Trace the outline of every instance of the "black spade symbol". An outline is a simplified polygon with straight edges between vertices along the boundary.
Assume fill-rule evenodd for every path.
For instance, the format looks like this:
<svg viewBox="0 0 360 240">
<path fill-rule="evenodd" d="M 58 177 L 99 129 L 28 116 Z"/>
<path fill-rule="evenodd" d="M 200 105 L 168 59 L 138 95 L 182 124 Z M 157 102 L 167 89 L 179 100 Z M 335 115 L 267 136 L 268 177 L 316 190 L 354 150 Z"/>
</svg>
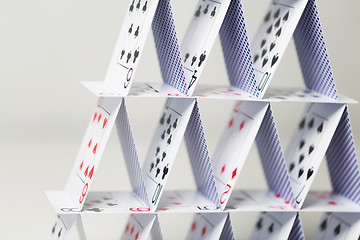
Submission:
<svg viewBox="0 0 360 240">
<path fill-rule="evenodd" d="M 279 27 L 280 23 L 280 19 L 278 19 L 274 25 L 276 28 Z"/>
<path fill-rule="evenodd" d="M 282 32 L 282 28 L 281 28 L 276 32 L 275 36 L 277 37 L 281 37 L 280 36 Z"/>
<path fill-rule="evenodd" d="M 198 17 L 200 16 L 201 7 L 200 5 L 198 9 L 195 13 L 195 16 Z"/>
<path fill-rule="evenodd" d="M 301 168 L 298 173 L 298 178 L 300 178 L 304 172 L 303 168 L 302 170 Z"/>
<path fill-rule="evenodd" d="M 61 228 L 58 234 L 58 237 L 60 237 L 62 232 L 62 228 Z"/>
<path fill-rule="evenodd" d="M 309 148 L 309 153 L 308 151 L 309 155 L 313 152 L 314 148 L 314 146 L 312 144 Z"/>
<path fill-rule="evenodd" d="M 299 165 L 304 159 L 304 155 L 302 155 L 304 154 L 300 155 L 299 160 Z"/>
<path fill-rule="evenodd" d="M 268 58 L 266 58 L 263 60 L 262 67 L 264 67 L 268 61 Z"/>
<path fill-rule="evenodd" d="M 271 64 L 271 66 L 272 68 L 277 61 L 279 57 L 278 58 L 278 54 L 277 54 L 273 56 Z"/>
<path fill-rule="evenodd" d="M 139 51 L 137 50 L 135 50 L 134 55 L 133 63 L 135 63 L 135 62 L 139 55 Z"/>
<path fill-rule="evenodd" d="M 317 132 L 320 133 L 322 132 L 323 128 L 323 124 L 322 122 L 318 128 L 317 127 Z"/>
<path fill-rule="evenodd" d="M 340 222 L 334 230 L 334 234 L 336 235 L 340 234 L 341 230 L 341 225 Z"/>
<path fill-rule="evenodd" d="M 160 147 L 157 147 L 155 156 L 157 156 L 158 152 L 159 154 L 160 148 Z"/>
<path fill-rule="evenodd" d="M 186 62 L 186 61 L 189 57 L 190 54 L 188 53 L 185 54 L 185 58 L 184 62 Z"/>
<path fill-rule="evenodd" d="M 326 230 L 327 226 L 327 219 L 326 219 L 321 223 L 320 228 L 321 232 L 322 231 Z"/>
<path fill-rule="evenodd" d="M 300 141 L 299 149 L 300 149 L 305 145 L 305 141 L 303 140 Z"/>
<path fill-rule="evenodd" d="M 256 227 L 258 230 L 262 228 L 262 224 L 263 218 L 260 218 L 256 225 Z"/>
<path fill-rule="evenodd" d="M 269 11 L 265 17 L 264 20 L 265 22 L 269 21 L 271 15 L 271 11 Z"/>
<path fill-rule="evenodd" d="M 261 56 L 261 57 L 265 57 L 263 56 L 267 53 L 267 49 L 263 49 Z"/>
<path fill-rule="evenodd" d="M 164 160 L 166 156 L 166 152 L 163 152 L 162 156 L 162 160 L 160 161 L 163 161 Z"/>
<path fill-rule="evenodd" d="M 160 123 L 161 125 L 164 124 L 165 114 L 166 113 L 164 113 L 160 120 Z"/>
<path fill-rule="evenodd" d="M 272 30 L 272 25 L 267 29 L 267 33 L 270 34 Z"/>
<path fill-rule="evenodd" d="M 313 169 L 309 169 L 307 173 L 307 181 L 313 174 L 314 170 Z"/>
<path fill-rule="evenodd" d="M 171 126 L 170 124 L 167 130 L 167 134 L 170 134 L 171 132 Z"/>
<path fill-rule="evenodd" d="M 171 140 L 172 136 L 173 135 L 170 135 L 167 141 L 168 144 L 171 144 L 172 138 Z"/>
<path fill-rule="evenodd" d="M 283 21 L 287 21 L 289 17 L 289 11 L 284 15 L 283 20 Z"/>
<path fill-rule="evenodd" d="M 279 8 L 274 15 L 274 17 L 275 19 L 279 17 L 280 13 L 280 8 Z"/>
<path fill-rule="evenodd" d="M 162 141 L 165 137 L 165 131 L 166 133 L 165 129 L 161 135 L 161 136 Z"/>
<path fill-rule="evenodd" d="M 270 233 L 272 233 L 274 229 L 274 223 L 273 223 L 269 226 L 268 231 Z"/>
<path fill-rule="evenodd" d="M 258 60 L 259 56 L 260 55 L 255 55 L 254 58 L 254 63 Z"/>
<path fill-rule="evenodd" d="M 305 118 L 300 122 L 299 127 L 301 129 L 303 129 L 304 128 L 306 119 Z"/>
<path fill-rule="evenodd" d="M 170 114 L 167 120 L 167 124 L 170 124 L 171 120 L 171 114 Z"/>
<path fill-rule="evenodd" d="M 203 10 L 204 14 L 207 14 L 208 13 L 209 3 L 204 10 L 204 12 Z"/>
<path fill-rule="evenodd" d="M 56 225 L 58 224 L 55 224 L 52 229 L 52 233 L 54 233 L 56 228 Z"/>
<path fill-rule="evenodd" d="M 276 45 L 276 43 L 274 42 L 270 44 L 270 50 L 271 52 Z"/>
<path fill-rule="evenodd" d="M 129 29 L 128 28 L 128 33 L 131 34 L 133 26 L 133 25 L 132 23 Z"/>
<path fill-rule="evenodd" d="M 292 163 L 290 165 L 289 171 L 290 169 L 290 172 L 294 169 L 295 165 L 296 164 Z"/>
<path fill-rule="evenodd" d="M 114 203 L 107 203 L 108 206 L 116 206 L 118 204 Z"/>
<path fill-rule="evenodd" d="M 261 48 L 265 45 L 266 41 L 266 39 L 263 39 L 261 43 Z"/>
<path fill-rule="evenodd" d="M 313 127 L 314 123 L 314 118 L 312 118 L 310 122 L 308 124 L 308 128 L 311 129 Z"/>
<path fill-rule="evenodd" d="M 177 126 L 178 119 L 177 118 L 173 124 L 173 128 L 176 128 Z"/>
<path fill-rule="evenodd" d="M 134 0 L 133 0 L 131 6 L 129 7 L 129 11 L 132 12 L 134 8 Z"/>
</svg>

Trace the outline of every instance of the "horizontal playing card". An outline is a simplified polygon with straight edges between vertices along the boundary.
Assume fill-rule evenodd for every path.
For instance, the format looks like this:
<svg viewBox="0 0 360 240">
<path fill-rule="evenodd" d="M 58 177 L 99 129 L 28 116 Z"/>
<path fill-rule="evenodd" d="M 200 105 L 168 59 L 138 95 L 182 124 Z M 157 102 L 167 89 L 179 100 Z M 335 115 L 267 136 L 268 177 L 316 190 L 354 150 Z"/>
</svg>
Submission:
<svg viewBox="0 0 360 240">
<path fill-rule="evenodd" d="M 70 196 L 64 191 L 47 191 L 46 194 L 49 200 L 57 213 L 62 214 L 72 214 L 76 213 L 80 214 L 107 213 L 128 213 L 149 212 L 150 210 L 147 205 L 142 202 L 134 192 L 89 192 L 88 196 L 82 209 L 75 208 L 72 204 Z"/>
<path fill-rule="evenodd" d="M 302 211 L 306 211 L 313 212 L 317 211 L 324 212 L 360 212 L 360 206 L 346 198 L 338 194 L 333 193 L 329 192 L 317 191 L 309 191 L 306 199 L 302 207 Z"/>
<path fill-rule="evenodd" d="M 285 87 L 280 88 L 276 87 L 269 87 L 262 99 L 258 99 L 239 89 L 230 86 L 210 85 L 198 84 L 191 97 L 196 98 L 221 99 L 238 100 L 263 101 L 270 102 L 334 102 L 334 100 L 317 92 L 305 89 Z M 134 82 L 128 96 L 129 97 L 177 97 L 182 98 L 188 96 L 178 92 L 173 88 L 167 85 L 156 83 L 138 83 Z M 121 95 L 110 89 L 106 88 L 106 85 L 102 82 L 81 82 L 90 92 L 99 97 L 119 97 Z M 337 103 L 357 103 L 357 101 L 347 96 L 339 94 L 339 97 Z"/>
<path fill-rule="evenodd" d="M 164 192 L 161 198 L 156 212 L 172 212 L 170 213 L 177 212 L 209 212 L 218 211 L 218 209 L 214 203 L 200 193 L 196 191 L 188 191 L 184 190 L 182 191 L 164 191 Z"/>
<path fill-rule="evenodd" d="M 272 211 L 278 212 L 282 211 L 289 212 L 289 211 L 296 212 L 297 210 L 288 202 L 280 197 L 279 195 L 267 190 L 239 190 L 235 189 L 231 195 L 227 205 L 224 211 L 261 211 L 274 212 Z"/>
</svg>

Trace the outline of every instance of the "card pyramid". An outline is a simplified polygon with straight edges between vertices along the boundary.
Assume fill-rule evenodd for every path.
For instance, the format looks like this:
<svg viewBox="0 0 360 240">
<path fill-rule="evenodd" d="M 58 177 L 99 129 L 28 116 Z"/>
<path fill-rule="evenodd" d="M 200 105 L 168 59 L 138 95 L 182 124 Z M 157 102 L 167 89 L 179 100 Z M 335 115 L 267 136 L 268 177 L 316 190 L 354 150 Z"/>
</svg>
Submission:
<svg viewBox="0 0 360 240">
<path fill-rule="evenodd" d="M 305 211 L 319 211 L 330 212 L 323 215 L 314 238 L 354 239 L 359 237 L 360 211 L 360 178 L 347 105 L 354 101 L 337 93 L 325 45 L 315 0 L 276 0 L 272 1 L 250 49 L 240 0 L 224 0 L 220 1 L 200 0 L 183 41 L 179 46 L 170 0 L 131 0 L 104 82 L 83 83 L 87 88 L 100 98 L 90 122 L 65 190 L 48 192 L 48 196 L 58 215 L 49 239 L 66 239 L 76 222 L 82 239 L 86 238 L 80 215 L 87 213 L 131 213 L 121 238 L 146 239 L 150 233 L 153 239 L 162 239 L 158 215 L 162 212 L 197 212 L 188 234 L 187 239 L 234 239 L 234 234 L 229 212 L 254 211 L 260 212 L 251 239 L 304 239 L 299 213 Z M 168 97 L 142 168 L 139 161 L 125 105 L 126 98 L 131 96 L 150 97 Z M 93 180 L 114 123 L 116 125 L 133 192 L 89 192 Z M 210 158 L 200 115 L 199 105 L 196 98 L 236 99 L 235 106 L 212 158 Z M 287 89 L 265 93 L 292 35 L 294 39 L 306 89 L 302 90 Z M 307 102 L 305 109 L 286 152 L 282 150 L 271 107 L 273 101 L 298 101 Z M 180 191 L 176 193 L 163 191 L 181 142 L 184 137 L 197 189 L 195 193 Z M 254 139 L 256 143 L 268 188 L 264 191 L 232 191 Z M 226 87 L 196 86 L 218 33 L 221 42 L 230 85 Z M 151 24 L 163 81 L 161 86 L 152 83 L 132 84 Z M 317 192 L 308 192 L 324 154 L 326 156 L 333 192 L 325 195 Z M 186 204 L 173 204 L 179 195 Z"/>
</svg>

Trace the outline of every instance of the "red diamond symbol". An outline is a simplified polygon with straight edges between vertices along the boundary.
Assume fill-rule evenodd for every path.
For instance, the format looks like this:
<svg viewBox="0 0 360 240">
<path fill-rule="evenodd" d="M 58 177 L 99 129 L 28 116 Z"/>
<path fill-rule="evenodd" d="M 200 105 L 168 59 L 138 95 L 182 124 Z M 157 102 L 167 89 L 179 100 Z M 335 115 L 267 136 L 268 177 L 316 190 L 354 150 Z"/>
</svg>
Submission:
<svg viewBox="0 0 360 240">
<path fill-rule="evenodd" d="M 221 170 L 221 175 L 225 170 L 225 166 L 224 164 Z"/>
<path fill-rule="evenodd" d="M 135 237 L 135 240 L 137 240 L 139 236 L 139 232 L 138 231 Z"/>
<path fill-rule="evenodd" d="M 239 128 L 240 132 L 243 128 L 245 123 L 244 121 L 244 119 L 240 125 L 240 130 Z"/>
<path fill-rule="evenodd" d="M 201 236 L 204 236 L 206 232 L 206 226 L 204 226 L 202 230 Z"/>
<path fill-rule="evenodd" d="M 196 222 L 193 222 L 191 228 L 191 232 L 195 231 L 196 227 Z"/>
<path fill-rule="evenodd" d="M 237 168 L 235 168 L 235 169 L 232 173 L 232 179 L 236 176 L 237 172 Z"/>
<path fill-rule="evenodd" d="M 229 122 L 228 128 L 232 127 L 234 120 L 234 118 L 232 118 Z"/>
</svg>

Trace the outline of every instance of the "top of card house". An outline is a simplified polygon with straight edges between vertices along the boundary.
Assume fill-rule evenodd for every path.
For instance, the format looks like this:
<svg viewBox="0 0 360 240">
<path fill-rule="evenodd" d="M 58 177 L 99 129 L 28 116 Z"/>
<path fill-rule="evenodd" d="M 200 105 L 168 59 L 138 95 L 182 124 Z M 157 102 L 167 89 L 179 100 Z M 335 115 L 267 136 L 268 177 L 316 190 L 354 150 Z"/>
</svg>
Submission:
<svg viewBox="0 0 360 240">
<path fill-rule="evenodd" d="M 185 95 L 179 92 L 174 88 L 165 84 L 157 83 L 134 83 L 127 97 L 160 97 L 201 98 L 215 99 L 232 100 L 257 101 L 272 102 L 322 102 L 324 103 L 331 102 L 353 104 L 358 102 L 356 100 L 344 95 L 339 94 L 339 100 L 334 100 L 319 93 L 311 90 L 296 88 L 269 88 L 263 98 L 257 98 L 237 88 L 229 86 L 211 85 L 203 85 L 199 84 L 191 96 Z M 81 82 L 90 92 L 99 97 L 122 97 L 122 96 L 113 91 L 103 82 Z"/>
</svg>

